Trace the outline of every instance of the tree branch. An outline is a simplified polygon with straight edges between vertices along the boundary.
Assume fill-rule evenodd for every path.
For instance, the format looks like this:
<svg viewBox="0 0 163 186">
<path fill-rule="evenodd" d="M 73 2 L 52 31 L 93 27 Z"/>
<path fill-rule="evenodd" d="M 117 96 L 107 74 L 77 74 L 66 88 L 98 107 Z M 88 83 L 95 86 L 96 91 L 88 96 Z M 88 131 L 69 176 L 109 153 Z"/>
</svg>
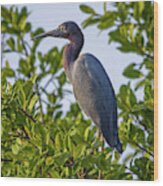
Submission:
<svg viewBox="0 0 163 186">
<path fill-rule="evenodd" d="M 23 48 L 25 52 L 25 55 L 28 56 L 28 51 L 25 45 L 25 42 L 22 36 L 20 34 L 20 39 L 22 43 Z"/>
<path fill-rule="evenodd" d="M 47 82 L 44 87 L 45 90 L 53 79 L 54 79 L 55 75 L 54 73 L 49 80 Z"/>
<path fill-rule="evenodd" d="M 4 162 L 12 162 L 12 160 L 11 159 L 7 159 L 1 158 L 1 161 Z"/>
<path fill-rule="evenodd" d="M 143 151 L 144 151 L 150 155 L 150 156 L 154 157 L 153 153 L 152 153 L 143 147 L 139 145 L 139 144 L 135 142 L 134 144 L 140 149 Z"/>
<path fill-rule="evenodd" d="M 20 107 L 18 107 L 18 110 L 24 114 L 26 116 L 32 121 L 35 123 L 36 123 L 36 120 L 28 113 Z"/>
</svg>

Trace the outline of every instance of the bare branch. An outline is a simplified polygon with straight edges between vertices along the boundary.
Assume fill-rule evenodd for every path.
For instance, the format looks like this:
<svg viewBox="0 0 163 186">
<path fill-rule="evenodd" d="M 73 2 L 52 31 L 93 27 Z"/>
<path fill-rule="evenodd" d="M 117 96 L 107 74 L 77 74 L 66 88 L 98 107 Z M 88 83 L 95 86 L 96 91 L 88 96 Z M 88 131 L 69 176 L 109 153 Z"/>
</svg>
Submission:
<svg viewBox="0 0 163 186">
<path fill-rule="evenodd" d="M 154 157 L 153 153 L 152 153 L 143 147 L 139 145 L 139 144 L 135 142 L 134 144 L 140 149 L 145 152 L 149 154 L 150 156 Z"/>
<path fill-rule="evenodd" d="M 53 74 L 49 80 L 47 82 L 44 87 L 45 90 L 54 78 L 55 74 Z"/>
<path fill-rule="evenodd" d="M 20 36 L 20 39 L 22 43 L 23 48 L 25 52 L 25 55 L 28 56 L 28 54 L 29 56 L 28 51 L 25 45 L 25 42 L 22 36 Z"/>
</svg>

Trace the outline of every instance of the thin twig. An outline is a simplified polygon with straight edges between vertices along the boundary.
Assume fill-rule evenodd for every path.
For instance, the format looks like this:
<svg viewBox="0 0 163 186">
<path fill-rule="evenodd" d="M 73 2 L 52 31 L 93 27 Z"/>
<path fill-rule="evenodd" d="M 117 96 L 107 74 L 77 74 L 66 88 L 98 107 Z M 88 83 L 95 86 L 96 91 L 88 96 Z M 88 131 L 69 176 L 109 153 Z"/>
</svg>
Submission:
<svg viewBox="0 0 163 186">
<path fill-rule="evenodd" d="M 39 149 L 37 145 L 38 144 L 36 144 L 31 141 L 29 136 L 24 127 L 22 129 L 23 133 L 24 131 L 25 137 L 21 135 L 23 134 L 18 133 L 19 136 L 16 136 L 22 139 L 24 139 L 28 140 L 28 144 L 29 143 L 35 147 L 37 149 Z"/>
<path fill-rule="evenodd" d="M 139 144 L 135 142 L 134 144 L 143 151 L 144 151 L 150 155 L 150 156 L 154 157 L 154 155 L 149 151 L 143 147 L 139 145 Z"/>
<path fill-rule="evenodd" d="M 28 51 L 25 45 L 25 42 L 22 36 L 20 36 L 20 37 L 24 51 L 25 51 L 25 55 L 28 56 Z"/>
<path fill-rule="evenodd" d="M 19 112 L 20 111 L 31 120 L 35 123 L 36 123 L 36 120 L 28 113 L 24 110 L 22 108 L 18 107 Z"/>
<path fill-rule="evenodd" d="M 24 42 L 29 49 L 30 51 L 31 49 L 31 48 L 28 42 L 26 41 Z"/>
<path fill-rule="evenodd" d="M 154 56 L 152 56 L 149 54 L 144 52 L 143 54 L 148 58 L 151 58 L 149 59 L 154 60 Z"/>
<path fill-rule="evenodd" d="M 53 74 L 49 80 L 47 82 L 44 87 L 45 90 L 54 78 L 55 74 Z"/>
<path fill-rule="evenodd" d="M 1 158 L 1 161 L 4 162 L 12 162 L 12 160 L 11 159 L 7 159 Z"/>
</svg>

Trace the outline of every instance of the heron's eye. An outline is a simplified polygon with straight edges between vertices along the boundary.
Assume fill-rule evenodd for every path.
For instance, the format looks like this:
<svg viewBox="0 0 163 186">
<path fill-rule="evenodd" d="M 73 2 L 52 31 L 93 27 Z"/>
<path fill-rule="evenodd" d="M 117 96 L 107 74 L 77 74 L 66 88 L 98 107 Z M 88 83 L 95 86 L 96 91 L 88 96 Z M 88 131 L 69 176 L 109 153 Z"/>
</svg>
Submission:
<svg viewBox="0 0 163 186">
<path fill-rule="evenodd" d="M 64 25 L 61 25 L 59 28 L 60 31 L 65 32 L 66 32 L 66 29 Z"/>
</svg>

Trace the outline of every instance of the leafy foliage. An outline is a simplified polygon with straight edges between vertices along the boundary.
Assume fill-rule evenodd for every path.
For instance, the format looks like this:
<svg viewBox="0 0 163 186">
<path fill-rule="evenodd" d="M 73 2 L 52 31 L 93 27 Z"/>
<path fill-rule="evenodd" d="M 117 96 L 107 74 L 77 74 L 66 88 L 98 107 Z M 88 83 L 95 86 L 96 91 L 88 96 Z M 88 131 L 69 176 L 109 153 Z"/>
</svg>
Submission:
<svg viewBox="0 0 163 186">
<path fill-rule="evenodd" d="M 154 8 L 153 2 L 129 2 L 127 3 L 121 2 L 114 3 L 113 9 L 109 9 L 110 4 L 104 3 L 103 8 L 103 13 L 102 15 L 91 9 L 91 11 L 84 11 L 91 8 L 86 5 L 81 5 L 80 7 L 81 11 L 88 13 L 89 16 L 82 24 L 84 28 L 95 24 L 100 31 L 107 30 L 108 32 L 108 39 L 110 43 L 116 42 L 118 45 L 117 49 L 124 53 L 135 53 L 143 58 L 141 63 L 134 61 L 125 68 L 123 74 L 129 80 L 127 85 L 121 85 L 117 98 L 119 110 L 120 127 L 119 132 L 124 149 L 127 149 L 129 145 L 134 151 L 126 156 L 123 163 L 129 164 L 128 168 L 133 174 L 135 179 L 146 180 L 153 180 L 154 170 L 153 154 L 154 148 L 154 88 L 153 90 L 154 68 L 153 62 L 154 56 L 154 19 L 153 12 Z M 140 91 L 143 92 L 140 99 Z M 134 79 L 134 84 L 131 80 Z"/>
<path fill-rule="evenodd" d="M 55 47 L 44 53 L 39 50 L 40 40 L 31 42 L 30 38 L 45 31 L 41 28 L 33 29 L 32 25 L 28 20 L 29 13 L 26 7 L 20 8 L 13 6 L 9 8 L 2 6 L 2 70 L 2 133 L 2 138 L 1 142 L 2 148 L 2 176 L 33 177 L 96 179 L 129 179 L 153 180 L 153 70 L 153 4 L 149 2 L 141 3 L 116 3 L 114 11 L 107 10 L 107 3 L 104 3 L 104 14 L 100 15 L 92 8 L 85 5 L 81 5 L 81 10 L 89 16 L 83 23 L 84 28 L 95 23 L 100 30 L 108 30 L 109 38 L 110 42 L 115 42 L 119 43 L 119 49 L 123 52 L 132 52 L 142 56 L 142 63 L 131 62 L 130 66 L 126 67 L 123 74 L 129 79 L 128 85 L 122 85 L 117 96 L 120 122 L 120 136 L 124 150 L 130 145 L 134 152 L 126 155 L 124 159 L 120 161 L 120 155 L 107 146 L 103 146 L 101 139 L 97 134 L 97 128 L 88 120 L 83 116 L 77 104 L 71 103 L 70 108 L 66 112 L 63 103 L 66 94 L 72 94 L 66 89 L 68 82 L 62 68 L 62 51 Z M 135 91 L 144 90 L 142 101 L 137 97 Z M 132 79 L 137 80 L 137 84 L 133 90 Z M 10 60 L 9 53 L 15 56 L 14 60 Z"/>
</svg>

